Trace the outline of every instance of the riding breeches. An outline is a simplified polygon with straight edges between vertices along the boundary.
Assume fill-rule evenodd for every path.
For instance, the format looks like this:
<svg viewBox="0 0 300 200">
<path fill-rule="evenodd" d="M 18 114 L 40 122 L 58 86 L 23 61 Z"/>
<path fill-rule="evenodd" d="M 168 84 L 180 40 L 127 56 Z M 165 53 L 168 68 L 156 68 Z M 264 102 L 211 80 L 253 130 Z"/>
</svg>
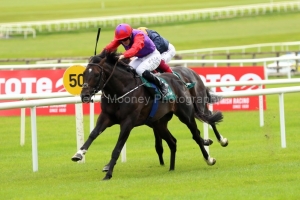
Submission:
<svg viewBox="0 0 300 200">
<path fill-rule="evenodd" d="M 158 50 L 156 48 L 155 51 L 148 55 L 144 57 L 140 58 L 135 57 L 129 64 L 131 67 L 135 69 L 137 74 L 141 76 L 142 76 L 143 72 L 146 70 L 152 71 L 156 69 L 159 65 L 161 60 L 161 56 Z"/>
<path fill-rule="evenodd" d="M 162 60 L 163 60 L 167 63 L 171 61 L 171 59 L 175 56 L 176 52 L 175 48 L 170 42 L 168 48 L 168 50 L 167 51 L 162 53 L 161 56 L 162 56 Z"/>
</svg>

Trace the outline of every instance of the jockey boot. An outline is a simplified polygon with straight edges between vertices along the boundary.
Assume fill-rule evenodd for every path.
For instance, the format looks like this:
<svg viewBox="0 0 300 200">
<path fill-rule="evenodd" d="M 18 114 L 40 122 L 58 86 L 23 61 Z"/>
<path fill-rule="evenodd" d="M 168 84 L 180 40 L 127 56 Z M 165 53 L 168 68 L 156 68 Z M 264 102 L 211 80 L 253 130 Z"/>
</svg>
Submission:
<svg viewBox="0 0 300 200">
<path fill-rule="evenodd" d="M 161 60 L 160 65 L 159 63 L 158 69 L 163 72 L 173 73 L 172 72 L 172 71 L 169 65 L 166 64 L 164 60 Z"/>
<path fill-rule="evenodd" d="M 159 89 L 164 97 L 165 96 L 166 96 L 168 92 L 168 85 L 163 82 L 157 77 L 150 72 L 151 71 L 145 70 L 142 75 L 143 77 L 144 78 L 150 82 L 154 83 L 155 85 L 159 87 Z"/>
</svg>

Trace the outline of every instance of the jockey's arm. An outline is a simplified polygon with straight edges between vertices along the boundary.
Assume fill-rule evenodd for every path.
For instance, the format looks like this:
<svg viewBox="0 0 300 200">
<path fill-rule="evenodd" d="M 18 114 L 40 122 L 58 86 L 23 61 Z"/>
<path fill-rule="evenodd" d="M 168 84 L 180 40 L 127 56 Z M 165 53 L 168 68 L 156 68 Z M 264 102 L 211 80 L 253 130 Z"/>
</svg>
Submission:
<svg viewBox="0 0 300 200">
<path fill-rule="evenodd" d="M 123 54 L 125 58 L 129 58 L 133 57 L 144 47 L 145 43 L 144 44 L 145 39 L 143 34 L 137 34 L 134 38 L 134 40 L 131 48 L 124 52 Z"/>
<path fill-rule="evenodd" d="M 120 42 L 119 41 L 114 39 L 114 40 L 109 43 L 104 49 L 108 51 L 108 52 L 112 52 L 116 50 L 120 44 Z"/>
</svg>

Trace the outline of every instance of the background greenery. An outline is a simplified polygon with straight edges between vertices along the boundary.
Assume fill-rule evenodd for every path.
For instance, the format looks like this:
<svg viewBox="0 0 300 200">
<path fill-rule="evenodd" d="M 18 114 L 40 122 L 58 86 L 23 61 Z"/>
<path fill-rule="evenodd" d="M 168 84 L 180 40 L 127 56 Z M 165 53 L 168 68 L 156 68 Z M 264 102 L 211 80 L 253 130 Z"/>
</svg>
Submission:
<svg viewBox="0 0 300 200">
<path fill-rule="evenodd" d="M 249 17 L 237 18 L 184 23 L 157 25 L 149 27 L 156 30 L 165 37 L 179 50 L 242 45 L 263 43 L 299 41 L 300 37 L 299 33 L 300 29 L 299 19 L 300 12 L 276 13 Z M 101 1 L 70 1 L 66 0 L 60 1 L 52 1 L 48 4 L 31 0 L 17 4 L 6 1 L 1 4 L 0 13 L 0 21 L 7 20 L 4 22 L 15 21 L 42 20 L 104 16 L 151 12 L 215 7 L 244 4 L 257 3 L 267 3 L 271 1 L 255 1 L 251 0 L 229 1 L 193 1 L 141 1 L 103 1 L 105 4 L 105 9 L 101 9 Z M 93 55 L 94 51 L 97 28 L 89 28 L 91 29 L 76 30 L 69 32 L 46 32 L 41 33 L 37 32 L 37 38 L 28 37 L 26 40 L 21 36 L 13 37 L 9 39 L 0 39 L 0 58 L 17 58 L 74 57 L 74 56 L 87 57 Z M 106 44 L 112 40 L 114 33 L 112 28 L 102 28 L 101 36 L 98 47 L 99 52 Z"/>
<path fill-rule="evenodd" d="M 287 148 L 281 148 L 280 137 L 278 95 L 267 95 L 267 109 L 264 116 L 265 126 L 259 128 L 259 111 L 243 112 L 224 112 L 224 121 L 218 125 L 219 132 L 229 139 L 229 147 L 223 148 L 218 144 L 211 130 L 209 135 L 215 142 L 210 148 L 210 155 L 218 160 L 214 166 L 207 166 L 203 159 L 198 147 L 192 139 L 188 129 L 174 117 L 169 124 L 170 130 L 177 139 L 178 143 L 176 166 L 175 171 L 169 173 L 169 149 L 164 141 L 166 166 L 160 166 L 154 148 L 154 138 L 151 130 L 144 126 L 135 128 L 132 132 L 127 143 L 127 163 L 121 163 L 120 159 L 115 167 L 113 177 L 110 181 L 101 181 L 105 174 L 101 172 L 103 166 L 109 161 L 111 153 L 118 136 L 119 126 L 115 126 L 106 130 L 91 146 L 86 156 L 86 164 L 72 163 L 71 158 L 76 151 L 75 116 L 48 117 L 42 116 L 37 117 L 39 172 L 32 173 L 30 122 L 29 116 L 26 120 L 26 144 L 22 148 L 19 144 L 20 136 L 20 117 L 1 117 L 0 146 L 1 157 L 0 162 L 1 173 L 0 192 L 1 199 L 117 199 L 217 199 L 298 199 L 300 188 L 298 183 L 300 175 L 299 168 L 299 114 L 300 110 L 296 99 L 300 98 L 299 93 L 285 94 L 285 113 Z M 85 115 L 85 137 L 87 138 L 89 131 L 89 117 Z M 200 131 L 203 124 L 198 123 Z M 284 85 L 274 85 L 278 87 Z"/>
<path fill-rule="evenodd" d="M 299 93 L 285 94 L 285 109 L 287 148 L 281 148 L 280 137 L 278 95 L 267 96 L 267 109 L 265 113 L 265 127 L 259 127 L 259 115 L 257 111 L 249 112 L 224 112 L 224 121 L 218 127 L 221 133 L 229 139 L 229 146 L 224 148 L 219 145 L 210 130 L 210 136 L 215 142 L 210 148 L 210 154 L 217 159 L 216 165 L 211 167 L 206 165 L 196 144 L 192 139 L 188 129 L 174 117 L 169 126 L 171 131 L 178 141 L 176 168 L 173 172 L 168 172 L 169 150 L 164 142 L 166 167 L 160 166 L 154 148 L 154 139 L 151 130 L 144 126 L 134 129 L 127 143 L 127 162 L 123 164 L 119 161 L 115 168 L 112 181 L 100 181 L 105 176 L 101 171 L 103 166 L 108 162 L 118 136 L 119 126 L 115 126 L 106 130 L 91 146 L 87 155 L 85 164 L 72 163 L 71 158 L 76 151 L 75 116 L 46 117 L 41 115 L 37 118 L 39 169 L 37 173 L 32 173 L 31 137 L 30 132 L 30 118 L 26 118 L 26 145 L 20 148 L 20 117 L 0 117 L 0 150 L 1 154 L 0 165 L 0 199 L 144 199 L 288 199 L 298 199 L 300 194 L 299 177 L 299 115 L 300 109 L 298 105 Z M 261 16 L 178 24 L 170 24 L 150 27 L 157 30 L 174 44 L 178 50 L 274 42 L 299 41 L 299 12 L 294 13 L 277 13 Z M 266 3 L 270 1 L 243 0 L 237 1 L 220 1 L 189 0 L 184 2 L 175 0 L 157 1 L 95 1 L 89 0 L 85 1 L 71 0 L 36 1 L 32 0 L 24 1 L 15 0 L 13 1 L 1 1 L 0 14 L 0 21 L 5 22 L 105 16 L 113 15 L 214 7 L 255 3 Z M 77 31 L 56 33 L 38 33 L 36 38 L 24 39 L 20 36 L 0 40 L 0 58 L 89 56 L 93 54 L 96 34 L 96 30 L 89 29 Z M 103 29 L 98 51 L 113 38 L 113 29 Z M 86 139 L 89 133 L 88 116 L 84 119 Z M 202 124 L 198 123 L 200 130 L 202 130 Z M 102 2 L 104 2 L 105 8 L 101 8 Z M 288 85 L 272 85 L 278 87 Z"/>
</svg>

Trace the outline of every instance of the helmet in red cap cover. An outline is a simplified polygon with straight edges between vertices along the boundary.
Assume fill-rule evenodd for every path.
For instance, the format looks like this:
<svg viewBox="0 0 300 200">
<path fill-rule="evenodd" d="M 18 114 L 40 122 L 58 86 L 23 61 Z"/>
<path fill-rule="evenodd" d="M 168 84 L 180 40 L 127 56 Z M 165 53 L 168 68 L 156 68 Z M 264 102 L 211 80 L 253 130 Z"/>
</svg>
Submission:
<svg viewBox="0 0 300 200">
<path fill-rule="evenodd" d="M 131 36 L 132 32 L 132 27 L 128 24 L 122 23 L 124 24 L 120 24 L 116 27 L 115 32 L 115 39 L 118 40 L 122 40 Z"/>
</svg>

